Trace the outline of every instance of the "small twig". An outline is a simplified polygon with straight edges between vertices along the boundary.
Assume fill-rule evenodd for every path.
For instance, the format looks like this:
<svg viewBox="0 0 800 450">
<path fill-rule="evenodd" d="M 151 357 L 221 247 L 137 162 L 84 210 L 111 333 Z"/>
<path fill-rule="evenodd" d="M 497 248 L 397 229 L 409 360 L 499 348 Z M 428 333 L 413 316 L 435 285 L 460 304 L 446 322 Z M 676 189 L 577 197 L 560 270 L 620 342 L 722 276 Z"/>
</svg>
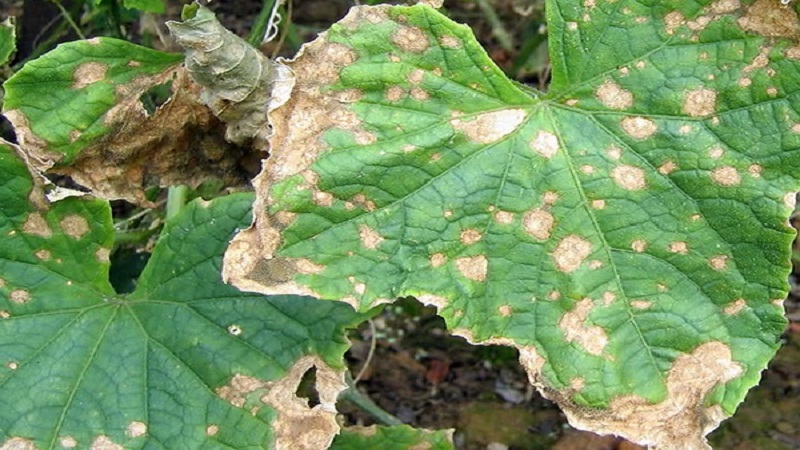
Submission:
<svg viewBox="0 0 800 450">
<path fill-rule="evenodd" d="M 371 338 L 370 342 L 370 346 L 367 357 L 359 372 L 355 378 L 353 382 L 354 385 L 358 383 L 369 366 L 374 355 L 376 347 L 376 328 L 373 320 L 369 319 L 368 321 L 370 328 Z"/>
<path fill-rule="evenodd" d="M 253 47 L 259 47 L 267 34 L 274 7 L 277 0 L 264 0 L 262 8 L 255 20 L 252 28 L 247 40 Z"/>
<path fill-rule="evenodd" d="M 86 38 L 79 26 L 75 23 L 70 14 L 62 4 L 60 0 L 50 0 L 59 10 L 61 14 L 64 19 L 70 26 L 76 34 L 81 40 L 85 40 Z"/>
<path fill-rule="evenodd" d="M 291 24 L 292 15 L 293 7 L 293 0 L 288 0 L 287 4 L 286 21 L 282 29 L 278 40 L 276 43 L 275 48 L 271 56 L 273 60 L 276 58 L 283 45 L 288 34 L 289 28 Z"/>
<path fill-rule="evenodd" d="M 348 388 L 343 391 L 339 396 L 339 400 L 346 401 L 357 407 L 371 416 L 380 424 L 391 426 L 403 425 L 403 422 L 396 417 L 381 408 L 365 394 L 358 390 L 353 381 L 349 373 L 345 373 L 345 377 Z"/>
<path fill-rule="evenodd" d="M 189 191 L 188 187 L 184 185 L 177 186 L 170 186 L 168 190 L 168 194 L 165 217 L 168 220 L 175 216 L 183 209 L 187 202 Z"/>
<path fill-rule="evenodd" d="M 514 48 L 513 44 L 513 40 L 510 34 L 505 28 L 502 22 L 488 0 L 476 0 L 476 2 L 491 26 L 493 34 L 497 38 L 498 42 L 503 49 L 508 52 L 512 52 Z"/>
</svg>

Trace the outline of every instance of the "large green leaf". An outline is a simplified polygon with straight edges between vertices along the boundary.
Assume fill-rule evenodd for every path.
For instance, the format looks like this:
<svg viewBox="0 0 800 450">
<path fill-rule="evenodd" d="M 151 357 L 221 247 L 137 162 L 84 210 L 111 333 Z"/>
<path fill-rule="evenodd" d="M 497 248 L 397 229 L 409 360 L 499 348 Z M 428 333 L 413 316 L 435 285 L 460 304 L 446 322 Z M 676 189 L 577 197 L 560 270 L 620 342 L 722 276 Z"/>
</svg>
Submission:
<svg viewBox="0 0 800 450">
<path fill-rule="evenodd" d="M 299 297 L 266 297 L 243 293 L 220 282 L 222 252 L 236 228 L 248 224 L 252 195 L 238 194 L 207 202 L 194 202 L 167 224 L 135 292 L 127 297 L 116 295 L 108 282 L 108 253 L 114 236 L 107 202 L 73 197 L 49 205 L 10 146 L 0 145 L 0 318 L 0 448 L 178 448 L 325 448 L 338 430 L 333 404 L 344 385 L 343 354 L 348 345 L 343 331 L 363 318 L 347 306 Z M 312 408 L 294 394 L 304 373 L 315 368 L 320 404 Z"/>
<path fill-rule="evenodd" d="M 704 448 L 704 435 L 733 413 L 776 350 L 784 324 L 781 303 L 786 294 L 792 231 L 786 223 L 800 175 L 800 48 L 780 38 L 798 39 L 800 26 L 793 9 L 765 10 L 767 1 L 663 2 L 550 0 L 547 6 L 553 76 L 549 92 L 539 93 L 508 80 L 480 48 L 470 31 L 425 6 L 357 8 L 312 44 L 291 64 L 298 81 L 290 103 L 274 112 L 271 156 L 257 181 L 256 226 L 239 234 L 226 255 L 225 276 L 239 287 L 265 293 L 298 293 L 345 301 L 363 310 L 408 294 L 437 307 L 451 329 L 473 342 L 515 346 L 532 382 L 562 406 L 575 426 L 626 436 L 641 443 L 666 448 Z"/>
</svg>

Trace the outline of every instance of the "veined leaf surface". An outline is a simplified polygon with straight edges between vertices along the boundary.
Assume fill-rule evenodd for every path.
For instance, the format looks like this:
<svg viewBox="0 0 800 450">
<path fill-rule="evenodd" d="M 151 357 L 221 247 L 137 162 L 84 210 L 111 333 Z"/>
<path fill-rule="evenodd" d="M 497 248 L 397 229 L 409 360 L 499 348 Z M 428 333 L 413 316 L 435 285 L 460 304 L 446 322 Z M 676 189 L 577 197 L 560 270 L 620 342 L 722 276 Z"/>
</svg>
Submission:
<svg viewBox="0 0 800 450">
<path fill-rule="evenodd" d="M 342 300 L 363 311 L 407 294 L 436 306 L 452 331 L 474 342 L 515 346 L 532 382 L 563 407 L 575 426 L 618 435 L 661 448 L 705 448 L 704 435 L 733 413 L 776 350 L 784 324 L 781 303 L 786 294 L 792 231 L 787 224 L 800 174 L 800 117 L 798 19 L 792 8 L 771 15 L 772 1 L 659 2 L 551 0 L 547 3 L 552 82 L 547 94 L 509 81 L 480 48 L 470 31 L 425 6 L 357 8 L 309 46 L 291 64 L 297 83 L 291 100 L 272 114 L 271 156 L 256 183 L 255 226 L 239 234 L 227 252 L 224 275 L 240 288 L 271 294 L 292 293 Z"/>
</svg>

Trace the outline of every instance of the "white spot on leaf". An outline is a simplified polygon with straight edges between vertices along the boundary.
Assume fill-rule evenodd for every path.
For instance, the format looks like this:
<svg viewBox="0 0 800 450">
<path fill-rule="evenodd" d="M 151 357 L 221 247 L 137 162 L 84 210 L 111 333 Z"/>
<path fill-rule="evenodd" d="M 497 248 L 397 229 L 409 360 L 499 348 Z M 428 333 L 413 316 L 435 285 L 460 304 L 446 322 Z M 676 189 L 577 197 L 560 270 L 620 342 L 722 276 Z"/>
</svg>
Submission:
<svg viewBox="0 0 800 450">
<path fill-rule="evenodd" d="M 467 229 L 461 232 L 460 237 L 461 242 L 465 245 L 471 245 L 477 243 L 482 238 L 482 234 L 478 230 L 472 229 Z"/>
<path fill-rule="evenodd" d="M 603 350 L 609 341 L 605 331 L 599 326 L 586 324 L 589 315 L 594 307 L 593 301 L 587 297 L 578 302 L 573 310 L 564 313 L 558 324 L 560 329 L 564 332 L 566 342 L 575 342 L 585 349 L 589 353 L 597 356 L 601 355 Z"/>
<path fill-rule="evenodd" d="M 81 89 L 91 84 L 101 81 L 106 78 L 107 65 L 97 62 L 86 62 L 77 67 L 73 75 L 73 89 Z"/>
<path fill-rule="evenodd" d="M 682 108 L 683 112 L 693 117 L 704 117 L 713 114 L 716 108 L 716 100 L 717 92 L 714 90 L 703 88 L 698 89 L 686 92 Z"/>
<path fill-rule="evenodd" d="M 739 185 L 741 181 L 741 177 L 738 172 L 734 167 L 728 166 L 723 166 L 715 169 L 711 172 L 711 177 L 714 182 L 719 185 L 724 186 L 734 186 Z"/>
<path fill-rule="evenodd" d="M 592 253 L 592 246 L 590 242 L 579 236 L 575 235 L 571 235 L 561 240 L 551 255 L 555 263 L 558 270 L 562 272 L 569 273 L 577 270 L 581 263 Z"/>
<path fill-rule="evenodd" d="M 547 211 L 540 209 L 527 212 L 523 217 L 522 223 L 526 232 L 535 238 L 541 240 L 549 239 L 555 220 L 552 214 Z"/>
<path fill-rule="evenodd" d="M 456 266 L 463 276 L 472 280 L 482 282 L 486 279 L 488 268 L 488 259 L 483 255 L 476 255 L 478 256 L 464 257 L 456 259 Z"/>
<path fill-rule="evenodd" d="M 142 436 L 147 433 L 147 426 L 145 423 L 138 421 L 132 421 L 126 429 L 126 435 L 134 438 Z"/>
<path fill-rule="evenodd" d="M 392 42 L 403 51 L 415 53 L 421 53 L 428 49 L 429 43 L 427 35 L 419 28 L 411 26 L 400 26 L 395 32 L 392 37 Z"/>
<path fill-rule="evenodd" d="M 645 174 L 643 170 L 637 167 L 629 165 L 621 165 L 613 168 L 611 172 L 612 179 L 614 180 L 617 185 L 626 190 L 641 190 L 646 188 Z"/>
<path fill-rule="evenodd" d="M 727 305 L 723 309 L 723 313 L 727 315 L 733 315 L 738 313 L 744 309 L 747 305 L 745 300 L 740 298 L 733 302 Z"/>
<path fill-rule="evenodd" d="M 74 239 L 79 239 L 89 231 L 89 226 L 87 220 L 81 216 L 72 214 L 63 218 L 60 222 L 60 226 L 67 235 Z"/>
<path fill-rule="evenodd" d="M 368 249 L 372 250 L 377 249 L 380 244 L 385 239 L 373 229 L 366 225 L 363 224 L 359 226 L 359 235 L 363 246 Z"/>
<path fill-rule="evenodd" d="M 625 117 L 621 122 L 621 127 L 627 134 L 636 139 L 645 139 L 651 137 L 658 129 L 657 125 L 652 120 L 639 116 L 633 117 Z"/>
<path fill-rule="evenodd" d="M 595 94 L 599 101 L 609 108 L 617 110 L 623 110 L 629 108 L 633 105 L 633 95 L 628 91 L 622 88 L 615 82 L 608 80 L 598 87 Z"/>
<path fill-rule="evenodd" d="M 450 123 L 456 130 L 462 132 L 469 139 L 474 142 L 484 144 L 490 144 L 496 142 L 515 131 L 519 125 L 523 122 L 526 117 L 526 111 L 522 109 L 506 109 L 478 114 L 471 120 L 463 120 L 459 118 L 451 119 Z"/>
<path fill-rule="evenodd" d="M 559 149 L 559 145 L 557 137 L 552 133 L 548 131 L 540 131 L 531 142 L 530 145 L 531 149 L 540 155 L 548 159 L 553 157 Z"/>
</svg>

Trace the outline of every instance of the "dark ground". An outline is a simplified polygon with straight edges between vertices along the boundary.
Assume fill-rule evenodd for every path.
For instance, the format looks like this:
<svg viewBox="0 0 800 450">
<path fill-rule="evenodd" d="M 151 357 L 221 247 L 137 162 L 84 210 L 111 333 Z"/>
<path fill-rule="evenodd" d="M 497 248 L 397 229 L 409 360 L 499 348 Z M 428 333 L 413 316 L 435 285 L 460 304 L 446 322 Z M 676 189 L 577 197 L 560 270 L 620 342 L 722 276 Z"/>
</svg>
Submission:
<svg viewBox="0 0 800 450">
<path fill-rule="evenodd" d="M 575 430 L 569 426 L 554 404 L 544 399 L 530 386 L 513 350 L 505 347 L 474 347 L 446 332 L 442 322 L 431 310 L 409 298 L 385 309 L 373 322 L 374 328 L 367 323 L 352 333 L 353 348 L 348 355 L 354 378 L 364 368 L 358 386 L 385 410 L 411 425 L 428 428 L 455 428 L 458 449 L 507 449 L 604 450 L 641 448 L 623 440 Z M 800 450 L 800 286 L 792 276 L 792 291 L 785 307 L 790 323 L 784 335 L 784 345 L 763 376 L 761 384 L 752 390 L 735 415 L 710 436 L 711 443 L 717 450 Z M 503 44 L 482 10 L 472 1 L 446 1 L 445 6 L 454 20 L 470 24 L 495 61 L 518 80 L 538 85 L 547 78 L 547 64 L 540 29 L 542 18 L 541 6 L 528 0 L 490 0 L 513 44 Z M 295 0 L 292 22 L 294 32 L 286 36 L 278 53 L 291 56 L 298 46 L 341 17 L 354 2 L 349 0 Z M 245 37 L 260 8 L 260 0 L 216 1 L 211 4 L 225 25 Z M 146 17 L 128 31 L 135 35 L 158 34 L 163 17 Z M 374 420 L 362 411 L 344 404 L 342 408 L 347 424 L 372 424 Z M 25 2 L 21 0 L 0 0 L 0 19 L 10 13 L 19 15 Z M 41 42 L 40 30 L 32 37 L 23 30 L 22 39 Z M 169 12 L 174 19 L 181 8 L 174 0 Z M 276 52 L 275 43 L 263 48 L 269 54 Z M 374 338 L 374 356 L 367 358 Z M 162 45 L 155 39 L 154 46 Z"/>
</svg>

